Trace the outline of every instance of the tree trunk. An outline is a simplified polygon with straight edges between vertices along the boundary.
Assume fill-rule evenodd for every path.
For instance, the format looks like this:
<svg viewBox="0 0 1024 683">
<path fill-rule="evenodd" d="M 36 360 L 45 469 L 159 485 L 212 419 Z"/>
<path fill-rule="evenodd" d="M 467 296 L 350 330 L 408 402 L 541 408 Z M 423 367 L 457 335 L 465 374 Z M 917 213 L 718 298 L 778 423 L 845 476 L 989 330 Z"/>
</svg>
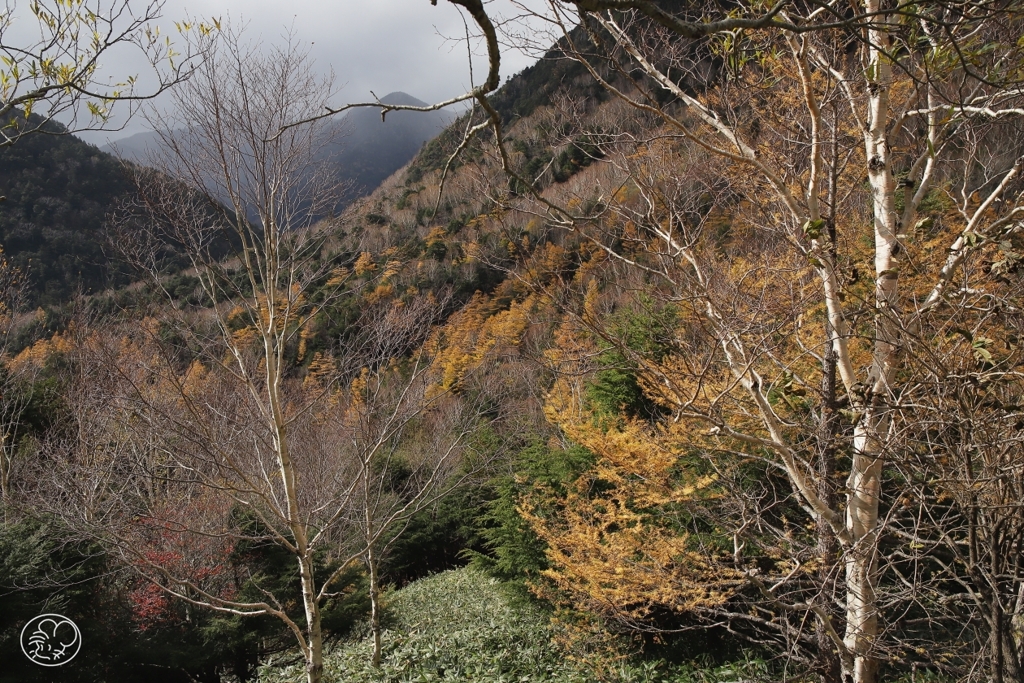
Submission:
<svg viewBox="0 0 1024 683">
<path fill-rule="evenodd" d="M 373 641 L 372 667 L 379 668 L 381 663 L 382 649 L 381 618 L 379 596 L 379 578 L 377 568 L 377 559 L 371 542 L 368 546 L 366 558 L 369 572 L 369 592 L 371 604 L 371 630 Z"/>
<path fill-rule="evenodd" d="M 995 538 L 997 534 L 994 529 L 991 537 L 989 557 L 992 577 L 990 626 L 992 631 L 990 636 L 992 679 L 993 683 L 1023 683 L 1018 650 L 1013 637 L 1012 615 L 1008 615 L 1003 607 L 999 583 L 997 579 L 1003 569 L 999 546 Z"/>
<path fill-rule="evenodd" d="M 266 299 L 269 319 L 267 327 L 263 330 L 266 371 L 266 384 L 273 422 L 275 445 L 287 506 L 288 523 L 293 536 L 299 564 L 301 589 L 307 629 L 307 641 L 303 649 L 306 661 L 307 683 L 321 683 L 323 669 L 323 654 L 322 631 L 312 554 L 299 506 L 297 480 L 294 464 L 291 458 L 285 417 L 282 405 L 280 384 L 282 374 L 278 365 L 277 352 L 280 342 L 275 336 L 277 323 L 273 313 L 275 302 L 269 294 Z M 268 277 L 268 281 L 276 281 L 276 270 L 270 270 L 272 277 Z"/>
<path fill-rule="evenodd" d="M 1009 620 L 1003 618 L 1004 626 L 1001 630 L 1002 644 L 1002 658 L 1003 662 L 1002 671 L 1003 681 L 1006 683 L 1024 683 L 1024 671 L 1022 671 L 1019 652 L 1009 627 Z"/>
<path fill-rule="evenodd" d="M 846 630 L 844 641 L 853 658 L 852 671 L 843 672 L 856 683 L 877 683 L 878 661 L 874 651 L 878 630 L 876 583 L 878 524 L 884 444 L 890 421 L 886 407 L 897 362 L 899 330 L 894 317 L 898 310 L 898 285 L 895 186 L 887 137 L 889 118 L 889 95 L 892 82 L 889 27 L 886 20 L 879 20 L 867 31 L 869 58 L 866 72 L 868 107 L 864 137 L 869 182 L 872 192 L 875 275 L 875 338 L 867 383 L 852 391 L 851 401 L 863 411 L 854 432 L 851 469 L 847 483 L 846 522 L 850 545 L 846 550 Z M 865 0 L 864 7 L 867 14 L 876 14 L 882 9 L 879 0 Z"/>
<path fill-rule="evenodd" d="M 847 499 L 846 522 L 851 544 L 846 549 L 845 567 L 846 573 L 846 632 L 843 640 L 853 659 L 852 670 L 843 673 L 855 683 L 873 683 L 877 682 L 878 664 L 874 649 L 878 628 L 877 597 L 876 593 L 878 524 L 882 466 L 880 434 L 886 433 L 888 421 L 873 414 L 876 408 L 870 407 L 855 429 L 853 444 L 854 453 L 847 483 Z"/>
<path fill-rule="evenodd" d="M 991 602 L 991 615 L 990 619 L 991 625 L 990 635 L 991 667 L 991 675 L 992 683 L 1003 683 L 1003 671 L 1004 667 L 1003 654 L 1003 623 L 1002 612 L 997 591 L 993 591 Z"/>
<path fill-rule="evenodd" d="M 836 410 L 836 353 L 833 345 L 827 344 L 825 350 L 822 383 L 822 411 L 819 435 L 819 465 L 818 496 L 831 510 L 836 508 L 836 493 L 834 485 L 836 470 L 836 456 L 835 441 L 838 425 Z M 821 584 L 821 600 L 827 615 L 833 612 L 834 596 L 832 589 L 833 574 L 839 554 L 839 543 L 831 524 L 823 518 L 817 520 L 817 549 L 820 565 L 818 573 Z M 817 666 L 821 683 L 841 683 L 842 677 L 840 657 L 835 644 L 820 619 L 816 622 Z M 836 241 L 834 220 L 829 220 L 830 242 L 834 251 Z M 831 337 L 832 331 L 826 318 L 826 338 Z"/>
<path fill-rule="evenodd" d="M 321 683 L 323 671 L 323 649 L 321 619 L 317 602 L 311 556 L 300 558 L 300 575 L 308 634 L 306 658 L 307 683 Z"/>
<path fill-rule="evenodd" d="M 1014 652 L 1014 659 L 1018 672 L 1018 681 L 1024 683 L 1024 666 L 1021 662 L 1020 654 L 1024 645 L 1022 637 L 1024 634 L 1024 581 L 1017 587 L 1017 593 L 1013 611 L 1009 618 L 1007 633 L 1009 639 L 1009 643 L 1013 645 L 1013 650 L 1007 650 Z"/>
</svg>

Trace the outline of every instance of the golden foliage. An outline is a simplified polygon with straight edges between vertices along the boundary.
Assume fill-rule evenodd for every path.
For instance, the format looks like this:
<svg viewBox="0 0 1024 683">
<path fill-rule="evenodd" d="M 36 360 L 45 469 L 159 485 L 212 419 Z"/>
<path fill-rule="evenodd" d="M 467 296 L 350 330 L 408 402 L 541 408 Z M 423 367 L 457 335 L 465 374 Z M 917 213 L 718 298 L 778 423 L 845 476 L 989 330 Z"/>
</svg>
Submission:
<svg viewBox="0 0 1024 683">
<path fill-rule="evenodd" d="M 243 349 L 247 348 L 254 343 L 260 338 L 260 334 L 255 326 L 249 325 L 233 332 L 232 335 L 232 343 L 236 348 Z"/>
<path fill-rule="evenodd" d="M 508 309 L 501 310 L 493 300 L 478 293 L 462 310 L 452 315 L 447 324 L 437 330 L 426 343 L 425 350 L 433 359 L 434 366 L 440 376 L 439 384 L 444 389 L 454 388 L 461 384 L 467 374 L 479 365 L 488 353 L 496 348 L 516 346 L 529 325 L 531 312 L 537 302 L 533 296 L 512 303 Z"/>
<path fill-rule="evenodd" d="M 358 276 L 362 276 L 376 269 L 376 265 L 371 254 L 368 252 L 361 252 L 354 265 L 354 273 Z"/>
<path fill-rule="evenodd" d="M 48 339 L 41 339 L 23 350 L 9 361 L 10 369 L 16 371 L 31 367 L 42 368 L 50 358 L 68 353 L 73 347 L 69 333 L 57 333 Z"/>
<path fill-rule="evenodd" d="M 388 260 L 381 277 L 386 280 L 399 273 L 403 265 L 401 261 L 395 260 Z"/>
<path fill-rule="evenodd" d="M 688 510 L 716 497 L 715 476 L 690 472 L 683 465 L 682 447 L 670 431 L 638 419 L 624 419 L 610 426 L 601 422 L 586 408 L 580 360 L 589 356 L 594 349 L 565 325 L 556 332 L 556 345 L 547 356 L 562 372 L 544 403 L 546 416 L 572 440 L 597 455 L 596 465 L 577 479 L 563 495 L 540 485 L 521 502 L 519 512 L 546 545 L 551 567 L 542 574 L 578 608 L 605 617 L 635 623 L 648 617 L 655 611 L 693 612 L 722 605 L 744 584 L 744 576 L 717 547 L 672 521 L 671 510 Z"/>
<path fill-rule="evenodd" d="M 443 242 L 447 234 L 444 228 L 439 226 L 436 226 L 431 228 L 425 238 L 425 242 L 427 247 L 433 246 L 435 243 Z"/>
<path fill-rule="evenodd" d="M 330 277 L 325 286 L 329 288 L 333 287 L 337 287 L 344 283 L 348 278 L 350 274 L 349 270 L 343 267 L 335 267 L 330 272 Z"/>
<path fill-rule="evenodd" d="M 338 372 L 335 365 L 335 360 L 332 355 L 321 352 L 316 352 L 311 360 L 305 377 L 303 380 L 303 388 L 312 393 L 318 393 L 327 389 Z"/>
<path fill-rule="evenodd" d="M 207 368 L 198 360 L 193 360 L 186 371 L 182 379 L 181 388 L 182 393 L 188 397 L 197 396 L 201 395 L 205 387 L 209 372 Z"/>
<path fill-rule="evenodd" d="M 395 289 L 391 284 L 383 283 L 376 286 L 373 291 L 366 294 L 365 299 L 366 304 L 369 305 L 375 304 L 390 298 L 395 294 Z"/>
</svg>

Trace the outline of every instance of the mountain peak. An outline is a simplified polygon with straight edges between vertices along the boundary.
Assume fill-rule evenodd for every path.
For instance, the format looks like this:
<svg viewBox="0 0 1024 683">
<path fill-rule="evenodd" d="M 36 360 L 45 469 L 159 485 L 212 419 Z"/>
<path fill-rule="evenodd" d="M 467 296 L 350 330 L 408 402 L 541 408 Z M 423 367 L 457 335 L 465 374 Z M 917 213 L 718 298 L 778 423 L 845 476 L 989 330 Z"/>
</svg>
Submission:
<svg viewBox="0 0 1024 683">
<path fill-rule="evenodd" d="M 426 106 L 426 103 L 406 93 L 399 91 L 389 93 L 389 94 L 380 99 L 380 103 L 387 104 L 405 106 Z"/>
</svg>

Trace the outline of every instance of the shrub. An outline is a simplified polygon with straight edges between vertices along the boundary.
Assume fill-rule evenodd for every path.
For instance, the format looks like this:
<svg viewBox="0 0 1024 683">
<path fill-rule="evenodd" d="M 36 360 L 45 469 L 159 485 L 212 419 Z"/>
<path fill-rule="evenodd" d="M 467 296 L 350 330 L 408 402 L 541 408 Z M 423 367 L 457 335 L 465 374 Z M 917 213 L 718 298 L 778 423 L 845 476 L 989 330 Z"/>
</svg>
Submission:
<svg viewBox="0 0 1024 683">
<path fill-rule="evenodd" d="M 325 657 L 325 683 L 410 683 L 422 681 L 478 681 L 492 683 L 519 681 L 551 681 L 565 683 L 590 680 L 582 672 L 567 662 L 551 642 L 547 616 L 541 610 L 510 600 L 499 581 L 471 568 L 440 573 L 388 595 L 389 626 L 384 635 L 384 654 L 381 668 L 375 671 L 370 664 L 372 644 L 368 637 L 344 642 Z M 262 669 L 259 680 L 263 683 L 284 683 L 303 679 L 301 665 L 279 668 L 268 665 Z"/>
</svg>

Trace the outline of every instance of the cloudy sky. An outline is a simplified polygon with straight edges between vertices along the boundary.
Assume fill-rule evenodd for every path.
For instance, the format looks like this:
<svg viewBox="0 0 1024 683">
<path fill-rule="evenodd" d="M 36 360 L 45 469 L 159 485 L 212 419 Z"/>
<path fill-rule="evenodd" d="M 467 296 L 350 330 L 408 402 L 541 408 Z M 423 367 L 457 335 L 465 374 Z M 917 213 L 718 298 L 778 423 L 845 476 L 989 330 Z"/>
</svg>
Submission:
<svg viewBox="0 0 1024 683">
<path fill-rule="evenodd" d="M 167 0 L 163 9 L 164 26 L 173 29 L 173 21 L 188 16 L 220 19 L 247 25 L 247 35 L 265 42 L 276 42 L 291 26 L 299 42 L 307 44 L 318 67 L 324 71 L 333 70 L 340 90 L 338 101 L 366 101 L 371 90 L 381 97 L 393 91 L 404 91 L 424 101 L 437 101 L 464 92 L 470 84 L 464 23 L 457 8 L 442 0 L 432 7 L 430 0 Z M 145 121 L 136 119 L 129 122 L 124 130 L 116 133 L 86 133 L 82 136 L 97 145 L 145 130 Z M 503 53 L 503 78 L 515 73 L 533 62 L 533 57 L 514 51 Z M 120 76 L 140 71 L 128 58 L 120 58 L 123 63 L 111 56 L 103 66 L 106 72 Z M 489 9 L 494 16 L 510 18 L 520 13 L 510 0 L 490 0 Z M 485 72 L 483 60 L 478 56 L 475 75 L 479 81 Z M 482 45 L 475 43 L 476 53 L 482 53 Z"/>
</svg>

